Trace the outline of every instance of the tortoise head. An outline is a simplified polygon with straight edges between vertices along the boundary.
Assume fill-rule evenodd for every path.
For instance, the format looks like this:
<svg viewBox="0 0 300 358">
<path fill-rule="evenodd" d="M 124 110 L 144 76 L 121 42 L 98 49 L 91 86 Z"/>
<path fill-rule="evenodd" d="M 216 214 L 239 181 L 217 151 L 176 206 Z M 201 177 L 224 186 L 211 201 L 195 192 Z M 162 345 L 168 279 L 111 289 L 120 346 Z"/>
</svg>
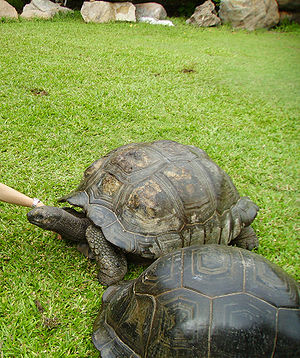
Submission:
<svg viewBox="0 0 300 358">
<path fill-rule="evenodd" d="M 42 206 L 34 209 L 27 213 L 27 217 L 29 222 L 46 230 L 49 230 L 56 231 L 56 229 L 58 224 L 61 220 L 63 213 L 64 215 L 64 210 L 61 208 L 54 207 L 48 206 Z"/>
<path fill-rule="evenodd" d="M 27 213 L 27 217 L 30 223 L 47 230 L 53 231 L 59 234 L 63 237 L 77 242 L 85 239 L 85 233 L 87 228 L 90 224 L 89 218 L 88 220 L 83 213 L 78 213 L 74 210 L 69 208 L 62 208 L 47 206 L 42 206 L 34 209 Z"/>
</svg>

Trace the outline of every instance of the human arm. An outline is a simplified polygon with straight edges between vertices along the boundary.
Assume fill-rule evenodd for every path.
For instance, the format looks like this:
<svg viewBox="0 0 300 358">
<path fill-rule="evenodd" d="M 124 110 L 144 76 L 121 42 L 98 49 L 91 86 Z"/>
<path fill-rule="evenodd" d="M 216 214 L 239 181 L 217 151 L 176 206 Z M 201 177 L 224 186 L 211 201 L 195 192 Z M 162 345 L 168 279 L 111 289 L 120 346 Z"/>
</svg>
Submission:
<svg viewBox="0 0 300 358">
<path fill-rule="evenodd" d="M 28 207 L 42 206 L 44 205 L 42 202 L 35 198 L 31 198 L 4 184 L 0 183 L 0 201 L 3 201 L 12 204 Z"/>
</svg>

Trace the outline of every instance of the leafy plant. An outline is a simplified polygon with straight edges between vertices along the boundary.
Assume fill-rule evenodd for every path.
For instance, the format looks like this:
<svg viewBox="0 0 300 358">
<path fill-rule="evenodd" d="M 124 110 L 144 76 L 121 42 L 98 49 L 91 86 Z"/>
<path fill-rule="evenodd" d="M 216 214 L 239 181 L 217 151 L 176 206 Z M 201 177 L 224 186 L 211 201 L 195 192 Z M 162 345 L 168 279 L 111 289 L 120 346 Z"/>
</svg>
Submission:
<svg viewBox="0 0 300 358">
<path fill-rule="evenodd" d="M 290 19 L 284 19 L 276 26 L 275 31 L 284 32 L 300 32 L 300 24 L 297 23 L 289 20 Z"/>
</svg>

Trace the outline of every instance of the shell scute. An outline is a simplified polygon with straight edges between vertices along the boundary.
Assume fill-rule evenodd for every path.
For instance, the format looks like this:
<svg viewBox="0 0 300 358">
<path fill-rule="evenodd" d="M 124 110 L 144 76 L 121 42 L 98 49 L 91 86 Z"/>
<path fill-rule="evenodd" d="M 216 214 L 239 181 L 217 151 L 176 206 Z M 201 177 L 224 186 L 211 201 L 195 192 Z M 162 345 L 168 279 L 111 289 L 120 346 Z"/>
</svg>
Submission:
<svg viewBox="0 0 300 358">
<path fill-rule="evenodd" d="M 152 178 L 137 184 L 129 190 L 126 193 L 120 201 L 117 210 L 118 216 L 125 227 L 132 231 L 139 233 L 155 235 L 170 231 L 178 231 L 183 224 L 182 219 L 170 197 L 166 196 L 162 185 L 156 178 Z"/>
<path fill-rule="evenodd" d="M 213 314 L 211 326 L 211 342 L 216 343 L 211 345 L 211 356 L 218 357 L 221 351 L 226 356 L 230 356 L 234 351 L 236 356 L 256 358 L 265 357 L 272 357 L 276 335 L 276 308 L 254 297 L 243 294 L 232 295 L 213 299 Z M 220 339 L 224 334 L 224 332 L 229 332 L 230 339 Z"/>
<path fill-rule="evenodd" d="M 228 253 L 226 246 L 224 251 L 222 246 L 220 246 L 220 250 L 216 251 L 214 245 L 208 245 L 204 255 L 196 248 L 191 250 L 185 251 L 184 261 L 191 263 L 185 265 L 185 269 L 183 273 L 183 287 L 190 288 L 196 290 L 200 293 L 210 297 L 228 294 L 231 293 L 242 292 L 244 283 L 243 269 L 243 265 L 240 259 L 239 250 L 234 248 Z"/>
<path fill-rule="evenodd" d="M 281 268 L 276 265 L 271 263 L 261 256 L 253 258 L 254 257 L 243 250 L 243 258 L 245 262 L 245 268 L 246 284 L 245 291 L 259 298 L 263 299 L 274 306 L 285 308 L 298 308 L 300 304 L 300 292 L 294 280 L 289 277 Z"/>
<path fill-rule="evenodd" d="M 141 275 L 139 279 L 135 283 L 135 292 L 139 294 L 148 294 L 153 296 L 157 296 L 166 291 L 181 287 L 181 264 L 182 256 L 181 251 L 177 251 L 172 255 L 166 255 L 164 260 L 157 262 L 157 265 L 151 266 L 145 271 Z"/>
<path fill-rule="evenodd" d="M 289 353 L 291 358 L 298 358 L 300 355 L 300 346 L 299 342 L 300 338 L 300 308 L 296 311 L 291 309 L 278 309 L 278 319 L 277 330 L 284 334 L 277 336 L 277 343 L 275 351 L 274 358 L 278 358 L 287 357 L 287 351 L 288 353 L 291 349 L 292 346 L 293 352 Z"/>
<path fill-rule="evenodd" d="M 151 331 L 150 342 L 147 348 L 147 355 L 153 357 L 203 357 L 208 351 L 207 343 L 209 334 L 210 314 L 210 302 L 208 298 L 200 295 L 198 293 L 182 289 L 178 289 L 170 292 L 167 292 L 159 297 L 157 307 L 153 321 L 153 326 Z"/>
</svg>

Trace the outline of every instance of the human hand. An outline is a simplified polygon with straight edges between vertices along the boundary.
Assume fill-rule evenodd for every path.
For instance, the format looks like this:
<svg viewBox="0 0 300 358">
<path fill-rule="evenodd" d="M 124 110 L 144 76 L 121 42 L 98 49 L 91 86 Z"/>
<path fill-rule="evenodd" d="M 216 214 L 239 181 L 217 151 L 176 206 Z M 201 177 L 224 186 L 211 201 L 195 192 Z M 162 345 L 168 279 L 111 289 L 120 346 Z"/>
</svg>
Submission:
<svg viewBox="0 0 300 358">
<path fill-rule="evenodd" d="M 32 202 L 31 207 L 34 208 L 42 206 L 44 206 L 44 205 L 38 198 L 34 198 L 30 200 L 32 200 Z"/>
</svg>

